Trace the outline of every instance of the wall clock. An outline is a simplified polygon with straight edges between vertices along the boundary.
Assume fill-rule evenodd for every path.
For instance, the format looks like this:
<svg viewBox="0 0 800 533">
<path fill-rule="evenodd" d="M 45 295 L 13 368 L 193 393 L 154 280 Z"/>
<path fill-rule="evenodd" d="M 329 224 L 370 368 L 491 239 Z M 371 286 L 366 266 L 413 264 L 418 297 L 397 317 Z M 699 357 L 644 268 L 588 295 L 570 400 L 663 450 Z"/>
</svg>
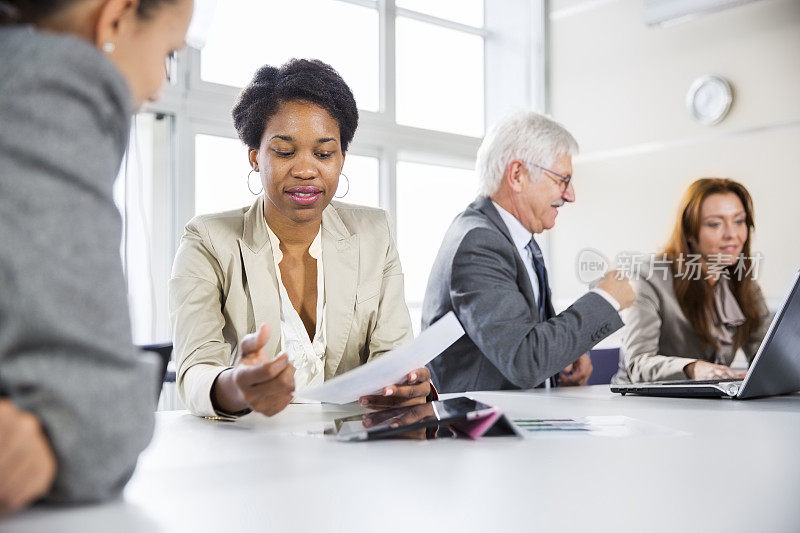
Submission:
<svg viewBox="0 0 800 533">
<path fill-rule="evenodd" d="M 692 117 L 699 122 L 706 125 L 712 125 L 721 122 L 729 112 L 733 98 L 731 84 L 725 79 L 719 76 L 711 75 L 706 75 L 698 78 L 693 82 L 686 96 L 686 103 Z"/>
</svg>

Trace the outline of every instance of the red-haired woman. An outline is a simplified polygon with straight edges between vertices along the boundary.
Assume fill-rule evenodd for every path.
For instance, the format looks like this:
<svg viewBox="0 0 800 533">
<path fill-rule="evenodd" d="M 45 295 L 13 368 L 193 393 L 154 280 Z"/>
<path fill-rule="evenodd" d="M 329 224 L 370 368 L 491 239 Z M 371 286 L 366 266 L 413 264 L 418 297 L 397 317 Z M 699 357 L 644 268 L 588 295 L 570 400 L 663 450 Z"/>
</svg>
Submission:
<svg viewBox="0 0 800 533">
<path fill-rule="evenodd" d="M 626 318 L 626 331 L 620 355 L 620 367 L 613 382 L 639 382 L 690 379 L 702 380 L 737 377 L 729 366 L 741 347 L 750 363 L 769 325 L 769 313 L 756 279 L 758 265 L 751 255 L 751 237 L 754 227 L 752 199 L 744 186 L 730 179 L 704 178 L 694 182 L 684 195 L 672 235 L 660 259 L 656 258 L 640 272 L 633 284 L 637 297 Z"/>
</svg>

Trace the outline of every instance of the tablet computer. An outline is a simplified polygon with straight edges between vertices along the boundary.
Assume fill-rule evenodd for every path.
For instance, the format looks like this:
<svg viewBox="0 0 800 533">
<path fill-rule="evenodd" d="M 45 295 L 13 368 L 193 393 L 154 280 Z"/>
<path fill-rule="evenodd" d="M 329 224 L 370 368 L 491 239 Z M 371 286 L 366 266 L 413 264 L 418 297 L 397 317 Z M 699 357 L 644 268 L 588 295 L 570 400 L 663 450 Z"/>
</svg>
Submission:
<svg viewBox="0 0 800 533">
<path fill-rule="evenodd" d="M 391 437 L 425 439 L 430 428 L 451 427 L 471 438 L 476 438 L 484 434 L 502 414 L 499 409 L 466 397 L 457 397 L 451 399 L 436 401 L 414 406 L 373 412 L 335 420 L 333 433 L 338 441 L 363 441 Z"/>
</svg>

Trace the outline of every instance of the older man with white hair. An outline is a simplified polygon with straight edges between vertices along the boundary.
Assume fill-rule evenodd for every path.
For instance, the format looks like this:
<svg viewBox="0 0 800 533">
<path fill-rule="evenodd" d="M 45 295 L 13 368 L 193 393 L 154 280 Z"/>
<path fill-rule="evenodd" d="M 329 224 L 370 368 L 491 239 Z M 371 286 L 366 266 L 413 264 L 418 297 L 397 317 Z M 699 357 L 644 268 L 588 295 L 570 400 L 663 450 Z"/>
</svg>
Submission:
<svg viewBox="0 0 800 533">
<path fill-rule="evenodd" d="M 488 132 L 478 152 L 477 165 L 481 186 L 479 197 L 457 216 L 446 233 L 431 272 L 423 305 L 422 323 L 423 329 L 450 311 L 454 311 L 467 334 L 429 364 L 438 392 L 459 392 L 473 390 L 525 389 L 540 386 L 584 385 L 593 369 L 586 351 L 623 325 L 618 312 L 632 304 L 635 297 L 628 281 L 610 272 L 597 287 L 581 297 L 559 315 L 554 313 L 546 269 L 534 235 L 554 227 L 559 207 L 576 200 L 572 179 L 572 158 L 579 149 L 572 135 L 557 122 L 535 112 L 516 112 L 498 123 Z"/>
</svg>

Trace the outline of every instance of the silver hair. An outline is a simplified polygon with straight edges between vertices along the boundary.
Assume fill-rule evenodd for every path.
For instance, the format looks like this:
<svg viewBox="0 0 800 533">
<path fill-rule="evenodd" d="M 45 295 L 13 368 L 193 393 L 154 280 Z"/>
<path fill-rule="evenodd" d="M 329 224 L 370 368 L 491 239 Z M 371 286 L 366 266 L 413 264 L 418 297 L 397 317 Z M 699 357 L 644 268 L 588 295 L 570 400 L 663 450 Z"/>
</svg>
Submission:
<svg viewBox="0 0 800 533">
<path fill-rule="evenodd" d="M 565 155 L 572 157 L 578 153 L 578 144 L 572 135 L 560 124 L 548 117 L 532 111 L 517 111 L 508 115 L 493 126 L 486 134 L 477 152 L 476 170 L 479 178 L 479 194 L 489 197 L 498 191 L 510 163 L 515 160 L 529 161 L 549 168 L 558 156 Z M 534 177 L 541 175 L 537 170 Z"/>
</svg>

